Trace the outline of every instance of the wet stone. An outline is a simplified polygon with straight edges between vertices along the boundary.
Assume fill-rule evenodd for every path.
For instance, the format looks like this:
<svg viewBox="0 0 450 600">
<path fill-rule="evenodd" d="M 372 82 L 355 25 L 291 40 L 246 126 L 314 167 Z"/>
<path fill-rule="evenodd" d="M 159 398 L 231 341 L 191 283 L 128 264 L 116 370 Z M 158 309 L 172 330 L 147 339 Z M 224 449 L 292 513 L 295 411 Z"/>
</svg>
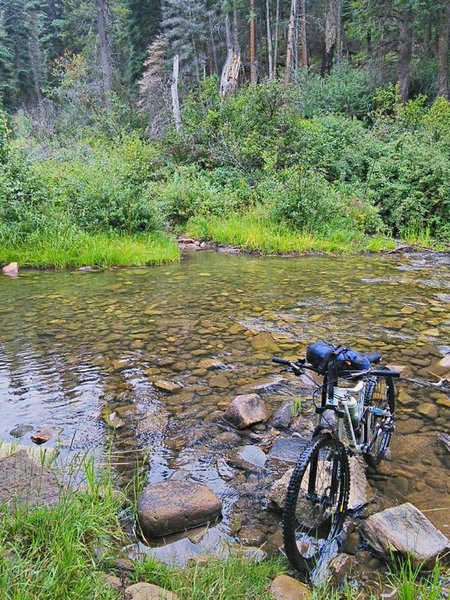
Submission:
<svg viewBox="0 0 450 600">
<path fill-rule="evenodd" d="M 264 467 L 267 460 L 267 455 L 258 446 L 250 445 L 245 445 L 241 450 L 238 455 L 241 459 L 250 464 L 259 467 Z"/>
<path fill-rule="evenodd" d="M 10 432 L 10 436 L 17 438 L 21 438 L 34 429 L 33 426 L 29 425 L 17 425 L 17 426 L 13 428 Z"/>
<path fill-rule="evenodd" d="M 438 530 L 432 524 L 412 503 L 406 503 L 370 516 L 363 524 L 363 532 L 370 545 L 378 552 L 388 557 L 392 554 L 409 555 L 416 564 L 433 561 L 441 554 L 447 551 L 449 547 L 449 540 Z"/>
<path fill-rule="evenodd" d="M 283 438 L 275 440 L 275 441 L 269 453 L 269 458 L 278 460 L 283 462 L 296 463 L 309 441 L 298 437 L 292 437 L 290 438 Z"/>
<path fill-rule="evenodd" d="M 241 429 L 268 419 L 270 415 L 264 402 L 260 396 L 256 394 L 251 394 L 247 395 L 239 395 L 230 403 L 225 412 L 224 417 L 225 419 L 233 424 L 239 429 Z"/>
<path fill-rule="evenodd" d="M 156 380 L 153 384 L 155 387 L 161 390 L 169 393 L 173 393 L 181 389 L 181 386 L 178 384 L 170 381 L 164 380 Z"/>
<path fill-rule="evenodd" d="M 138 518 L 144 536 L 148 539 L 165 536 L 169 534 L 190 529 L 194 527 L 215 521 L 220 515 L 222 510 L 222 504 L 220 500 L 207 486 L 189 481 L 168 481 L 147 486 L 140 495 L 138 503 Z"/>
<path fill-rule="evenodd" d="M 439 416 L 439 412 L 438 407 L 431 403 L 426 403 L 418 406 L 417 411 L 419 414 L 429 419 L 435 419 Z"/>
</svg>

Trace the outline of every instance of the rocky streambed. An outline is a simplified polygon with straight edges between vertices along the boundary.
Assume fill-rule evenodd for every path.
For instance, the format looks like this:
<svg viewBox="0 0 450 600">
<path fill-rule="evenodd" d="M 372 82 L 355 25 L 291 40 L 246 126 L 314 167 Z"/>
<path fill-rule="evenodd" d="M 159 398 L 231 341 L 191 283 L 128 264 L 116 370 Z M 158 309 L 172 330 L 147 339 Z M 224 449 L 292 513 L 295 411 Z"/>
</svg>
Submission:
<svg viewBox="0 0 450 600">
<path fill-rule="evenodd" d="M 63 455 L 88 449 L 112 461 L 124 486 L 140 472 L 148 485 L 187 482 L 208 488 L 221 502 L 220 521 L 182 534 L 165 530 L 163 541 L 154 534 L 138 550 L 181 563 L 195 556 L 217 551 L 225 541 L 276 552 L 280 545 L 280 517 L 271 490 L 294 461 L 312 428 L 311 384 L 306 380 L 294 380 L 269 362 L 272 355 L 302 356 L 308 343 L 319 338 L 364 350 L 383 351 L 386 363 L 402 366 L 404 379 L 399 386 L 397 432 L 393 439 L 391 457 L 375 472 L 361 473 L 358 502 L 364 517 L 409 502 L 416 506 L 441 533 L 448 535 L 448 448 L 445 436 L 450 410 L 447 357 L 449 346 L 450 261 L 448 255 L 415 254 L 335 258 L 263 259 L 206 252 L 186 256 L 180 264 L 154 268 L 97 272 L 23 273 L 16 279 L 0 278 L 0 310 L 2 321 L 0 345 L 0 403 L 4 417 L 0 425 L 0 437 L 10 442 L 12 431 L 24 445 L 32 445 L 31 436 L 44 441 L 45 447 L 59 444 Z M 224 413 L 236 396 L 258 394 L 267 411 L 257 422 L 240 429 Z M 366 577 L 381 566 L 380 558 L 369 552 L 357 522 L 349 524 L 346 552 Z"/>
</svg>

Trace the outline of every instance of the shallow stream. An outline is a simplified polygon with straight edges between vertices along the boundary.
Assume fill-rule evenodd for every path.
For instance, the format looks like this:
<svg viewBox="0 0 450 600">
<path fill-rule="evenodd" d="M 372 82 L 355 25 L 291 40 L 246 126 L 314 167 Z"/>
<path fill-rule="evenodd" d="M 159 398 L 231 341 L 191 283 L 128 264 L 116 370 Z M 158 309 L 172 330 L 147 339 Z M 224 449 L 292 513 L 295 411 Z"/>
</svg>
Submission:
<svg viewBox="0 0 450 600">
<path fill-rule="evenodd" d="M 269 361 L 273 354 L 291 357 L 303 356 L 307 344 L 320 338 L 362 350 L 383 352 L 385 363 L 406 366 L 400 388 L 398 427 L 392 443 L 392 457 L 370 480 L 381 494 L 381 507 L 410 500 L 449 536 L 449 482 L 443 446 L 437 440 L 439 432 L 447 431 L 450 412 L 449 388 L 435 386 L 439 379 L 435 366 L 450 349 L 450 256 L 435 254 L 401 254 L 342 257 L 264 258 L 203 252 L 187 254 L 180 263 L 159 267 L 88 272 L 21 271 L 19 278 L 0 277 L 0 439 L 11 441 L 9 433 L 17 425 L 60 427 L 61 448 L 75 452 L 95 448 L 100 455 L 110 455 L 124 482 L 131 481 L 137 463 L 149 450 L 148 481 L 157 482 L 170 476 L 191 478 L 209 484 L 224 501 L 224 519 L 218 527 L 194 533 L 181 541 L 152 551 L 162 556 L 177 555 L 179 559 L 217 547 L 218 539 L 234 539 L 258 546 L 267 541 L 267 549 L 279 545 L 279 516 L 266 508 L 270 483 L 286 469 L 286 465 L 270 458 L 263 466 L 242 459 L 242 447 L 271 441 L 273 431 L 268 423 L 237 434 L 222 421 L 223 410 L 237 394 L 258 391 L 273 411 L 298 394 L 296 382 Z M 307 397 L 301 401 L 301 410 L 308 416 L 312 411 Z M 174 382 L 171 392 L 160 388 Z M 31 444 L 28 433 L 20 443 Z"/>
</svg>

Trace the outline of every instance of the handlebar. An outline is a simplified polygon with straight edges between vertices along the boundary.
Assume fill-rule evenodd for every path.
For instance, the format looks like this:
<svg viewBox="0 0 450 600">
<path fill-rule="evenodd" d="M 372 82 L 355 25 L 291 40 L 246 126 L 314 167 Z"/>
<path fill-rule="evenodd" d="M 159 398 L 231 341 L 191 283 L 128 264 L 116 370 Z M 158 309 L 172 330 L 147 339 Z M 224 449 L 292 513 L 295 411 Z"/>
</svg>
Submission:
<svg viewBox="0 0 450 600">
<path fill-rule="evenodd" d="M 341 374 L 343 375 L 352 378 L 360 377 L 364 375 L 371 375 L 385 377 L 396 378 L 400 378 L 400 372 L 387 369 L 369 369 L 362 371 L 347 371 Z M 315 371 L 316 373 L 320 373 L 319 369 L 316 368 L 311 365 L 305 364 L 301 362 L 297 362 L 277 357 L 273 357 L 271 362 L 290 367 L 298 372 L 304 369 Z"/>
</svg>

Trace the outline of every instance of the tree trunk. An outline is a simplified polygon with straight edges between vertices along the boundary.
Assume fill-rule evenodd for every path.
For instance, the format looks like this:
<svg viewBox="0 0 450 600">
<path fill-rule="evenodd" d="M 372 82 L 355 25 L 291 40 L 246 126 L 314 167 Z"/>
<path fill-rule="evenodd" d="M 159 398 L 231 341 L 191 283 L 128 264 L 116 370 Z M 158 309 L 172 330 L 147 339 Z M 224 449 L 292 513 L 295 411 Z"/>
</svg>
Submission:
<svg viewBox="0 0 450 600">
<path fill-rule="evenodd" d="M 109 12 L 107 0 L 96 0 L 97 12 L 97 20 L 100 45 L 100 53 L 101 65 L 103 84 L 104 104 L 108 109 L 111 109 L 111 94 L 112 88 L 111 84 L 112 74 L 108 34 L 108 16 Z"/>
<path fill-rule="evenodd" d="M 295 51 L 294 45 L 296 24 L 297 18 L 298 0 L 291 0 L 291 6 L 289 23 L 288 34 L 287 47 L 286 58 L 285 75 L 284 82 L 286 86 L 290 83 L 292 76 L 293 63 L 294 59 Z"/>
<path fill-rule="evenodd" d="M 342 10 L 341 1 L 339 0 L 337 3 L 337 23 L 336 46 L 336 64 L 339 66 L 341 62 L 342 56 Z"/>
<path fill-rule="evenodd" d="M 250 79 L 251 83 L 256 84 L 257 82 L 256 50 L 255 29 L 255 0 L 250 0 Z"/>
<path fill-rule="evenodd" d="M 398 56 L 398 65 L 397 63 L 399 90 L 400 98 L 402 103 L 407 103 L 409 96 L 409 89 L 411 74 L 411 67 L 412 45 L 413 36 L 412 27 L 412 10 L 406 9 L 399 18 L 399 33 Z"/>
<path fill-rule="evenodd" d="M 178 90 L 179 68 L 179 56 L 178 54 L 173 57 L 173 72 L 171 84 L 172 105 L 173 111 L 174 120 L 177 131 L 181 128 L 181 117 L 179 101 Z"/>
<path fill-rule="evenodd" d="M 233 18 L 233 34 L 231 31 L 230 20 L 228 15 L 225 16 L 227 52 L 227 57 L 222 71 L 220 85 L 220 96 L 223 98 L 230 94 L 234 94 L 237 90 L 238 86 L 238 81 L 241 64 L 240 53 L 240 49 L 238 41 L 237 28 L 237 13 L 236 8 L 234 5 Z"/>
<path fill-rule="evenodd" d="M 332 69 L 334 53 L 336 48 L 338 23 L 338 17 L 339 11 L 338 6 L 341 0 L 326 0 L 325 32 L 324 49 L 321 70 L 321 76 L 329 75 Z"/>
<path fill-rule="evenodd" d="M 280 0 L 277 0 L 276 5 L 276 17 L 275 24 L 274 57 L 274 76 L 276 79 L 277 75 L 278 55 L 278 35 L 279 31 L 280 11 Z"/>
<path fill-rule="evenodd" d="M 439 32 L 438 48 L 439 70 L 439 82 L 438 95 L 450 100 L 449 93 L 449 48 L 450 26 L 450 0 L 443 0 Z"/>
<path fill-rule="evenodd" d="M 300 4 L 301 18 L 301 26 L 300 24 L 301 32 L 301 68 L 307 68 L 308 64 L 307 38 L 306 19 L 306 0 L 301 0 Z"/>
<path fill-rule="evenodd" d="M 267 38 L 268 60 L 268 74 L 269 80 L 274 80 L 273 59 L 273 55 L 272 36 L 271 31 L 270 8 L 270 0 L 266 0 L 266 20 Z"/>
</svg>

